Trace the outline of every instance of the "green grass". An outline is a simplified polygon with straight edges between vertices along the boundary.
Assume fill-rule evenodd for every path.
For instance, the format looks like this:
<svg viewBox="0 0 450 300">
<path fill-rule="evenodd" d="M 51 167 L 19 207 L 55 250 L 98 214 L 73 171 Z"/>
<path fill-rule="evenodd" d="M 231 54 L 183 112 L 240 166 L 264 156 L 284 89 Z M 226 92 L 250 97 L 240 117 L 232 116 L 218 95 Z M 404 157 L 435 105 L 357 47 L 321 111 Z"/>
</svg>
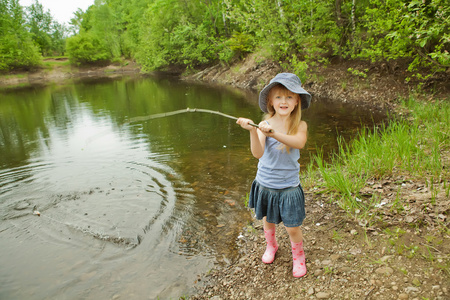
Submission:
<svg viewBox="0 0 450 300">
<path fill-rule="evenodd" d="M 420 102 L 412 98 L 402 101 L 403 110 L 409 111 L 407 115 L 393 118 L 388 122 L 372 129 L 362 128 L 356 138 L 348 144 L 339 139 L 339 149 L 330 161 L 325 161 L 320 153 L 312 158 L 314 163 L 307 169 L 306 186 L 318 187 L 332 194 L 341 207 L 350 211 L 359 211 L 372 205 L 376 205 L 374 199 L 362 200 L 361 190 L 369 181 L 380 180 L 393 176 L 404 176 L 411 180 L 418 180 L 426 183 L 436 196 L 440 188 L 448 195 L 450 189 L 447 184 L 437 184 L 441 182 L 448 182 L 450 178 L 448 168 L 443 168 L 443 152 L 450 149 L 450 101 Z M 401 204 L 397 203 L 396 209 L 400 209 Z"/>
<path fill-rule="evenodd" d="M 26 76 L 26 74 L 15 74 L 13 75 L 0 75 L 0 80 L 2 79 L 6 79 L 5 80 L 7 79 L 16 78 L 25 78 Z"/>
<path fill-rule="evenodd" d="M 60 60 L 57 60 L 53 61 L 43 61 L 42 66 L 46 69 L 53 69 L 56 67 L 68 67 L 71 65 L 69 60 L 64 60 L 58 61 Z"/>
<path fill-rule="evenodd" d="M 332 232 L 332 236 L 331 238 L 337 243 L 339 243 L 343 238 L 340 234 L 340 233 L 334 230 Z"/>
</svg>

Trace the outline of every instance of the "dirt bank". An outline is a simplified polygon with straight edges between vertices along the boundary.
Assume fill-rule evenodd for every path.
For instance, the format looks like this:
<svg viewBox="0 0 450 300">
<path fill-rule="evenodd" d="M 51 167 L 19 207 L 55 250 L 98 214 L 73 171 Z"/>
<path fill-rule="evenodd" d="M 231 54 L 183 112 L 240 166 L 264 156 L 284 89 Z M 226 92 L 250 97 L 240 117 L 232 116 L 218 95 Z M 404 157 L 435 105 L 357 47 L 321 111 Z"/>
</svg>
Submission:
<svg viewBox="0 0 450 300">
<path fill-rule="evenodd" d="M 44 59 L 43 66 L 31 71 L 23 72 L 12 72 L 0 75 L 0 88 L 4 89 L 38 85 L 41 86 L 51 84 L 61 84 L 70 81 L 75 81 L 80 79 L 109 77 L 114 78 L 129 75 L 140 75 L 140 69 L 138 65 L 132 61 L 126 61 L 122 63 L 84 67 L 77 67 L 69 65 L 67 58 L 62 58 L 60 59 Z"/>
<path fill-rule="evenodd" d="M 380 107 L 386 106 L 391 107 L 396 105 L 399 98 L 407 97 L 411 93 L 419 90 L 416 81 L 406 79 L 414 74 L 407 72 L 407 63 L 402 65 L 398 62 L 390 64 L 386 63 L 373 64 L 359 61 L 335 61 L 326 66 L 312 67 L 307 71 L 308 79 L 302 84 L 313 96 L 313 100 L 323 98 L 343 102 L 349 102 Z M 191 80 L 229 85 L 244 89 L 250 89 L 258 91 L 265 85 L 278 73 L 283 71 L 279 64 L 264 59 L 255 54 L 249 56 L 242 61 L 232 66 L 215 65 L 185 78 Z M 450 72 L 443 74 L 436 74 L 422 85 L 422 90 L 427 96 L 427 100 L 445 98 L 450 94 Z"/>
</svg>

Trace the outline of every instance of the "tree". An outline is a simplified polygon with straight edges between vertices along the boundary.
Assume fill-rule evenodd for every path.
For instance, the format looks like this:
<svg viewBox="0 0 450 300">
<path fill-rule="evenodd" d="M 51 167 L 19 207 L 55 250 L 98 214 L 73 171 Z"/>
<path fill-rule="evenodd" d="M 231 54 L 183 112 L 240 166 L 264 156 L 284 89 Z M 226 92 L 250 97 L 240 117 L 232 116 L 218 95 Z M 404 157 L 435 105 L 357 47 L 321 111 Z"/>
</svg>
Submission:
<svg viewBox="0 0 450 300">
<path fill-rule="evenodd" d="M 48 9 L 45 13 L 43 6 L 36 0 L 35 2 L 27 8 L 28 16 L 27 24 L 32 35 L 33 39 L 40 48 L 42 55 L 46 56 L 56 54 L 62 54 L 64 51 L 64 39 L 66 34 L 66 30 L 65 26 L 60 24 L 55 20 L 52 17 Z"/>
<path fill-rule="evenodd" d="M 28 69 L 39 65 L 41 61 L 41 57 L 39 53 L 39 49 L 34 45 L 30 34 L 25 27 L 24 13 L 22 7 L 19 5 L 18 0 L 0 0 L 0 70 L 5 71 L 23 68 Z"/>
<path fill-rule="evenodd" d="M 100 57 L 114 61 L 119 60 L 123 56 L 130 57 L 132 54 L 132 49 L 136 48 L 138 37 L 135 29 L 139 28 L 139 24 L 143 11 L 142 7 L 146 5 L 147 1 L 143 0 L 133 0 L 132 2 L 123 0 L 111 0 L 105 1 L 97 0 L 94 5 L 90 6 L 85 12 L 79 10 L 75 13 L 75 17 L 71 19 L 71 29 L 73 33 L 83 36 L 84 41 L 91 41 L 91 47 L 99 46 Z M 76 44 L 72 44 L 68 54 L 73 58 L 78 57 L 80 53 L 87 49 L 76 49 Z M 127 26 L 134 28 L 134 32 L 127 35 Z M 105 56 L 104 51 L 110 52 Z M 85 57 L 82 62 L 86 62 Z M 129 15 L 133 12 L 132 16 Z"/>
<path fill-rule="evenodd" d="M 225 63 L 254 51 L 263 51 L 266 55 L 299 73 L 303 72 L 308 66 L 327 62 L 333 57 L 348 59 L 362 59 L 376 62 L 402 59 L 410 61 L 410 71 L 425 67 L 430 69 L 430 74 L 436 71 L 442 71 L 449 67 L 450 51 L 449 23 L 450 9 L 446 0 L 311 0 L 305 1 L 289 0 L 117 0 L 98 0 L 85 12 L 77 12 L 72 20 L 78 35 L 90 34 L 84 40 L 99 47 L 99 54 L 108 51 L 110 59 L 115 60 L 122 56 L 135 58 L 146 70 L 163 69 L 169 66 L 196 67 L 221 61 Z"/>
<path fill-rule="evenodd" d="M 81 33 L 83 31 L 88 31 L 93 27 L 90 23 L 91 17 L 91 12 L 92 10 L 90 6 L 85 12 L 81 9 L 80 8 L 75 12 L 74 13 L 74 17 L 70 20 L 69 24 L 69 28 L 70 32 L 74 35 Z"/>
<path fill-rule="evenodd" d="M 406 2 L 398 1 L 371 0 L 364 18 L 366 31 L 365 36 L 361 38 L 363 45 L 360 57 L 367 58 L 373 61 L 384 60 L 388 61 L 403 58 L 411 59 L 409 70 L 414 71 L 421 67 L 430 67 L 431 72 L 442 71 L 450 67 L 450 8 L 446 0 L 414 0 Z"/>
<path fill-rule="evenodd" d="M 141 39 L 140 48 L 136 54 L 136 58 L 147 70 L 162 68 L 170 65 L 193 66 L 213 61 L 218 59 L 221 45 L 217 41 L 216 36 L 216 29 L 220 30 L 215 20 L 220 19 L 220 12 L 217 16 L 217 10 L 212 7 L 213 3 L 205 3 L 202 1 L 195 1 L 189 2 L 182 0 L 156 0 L 149 6 L 144 15 L 141 27 Z M 204 12 L 209 10 L 211 12 L 205 16 Z"/>
</svg>

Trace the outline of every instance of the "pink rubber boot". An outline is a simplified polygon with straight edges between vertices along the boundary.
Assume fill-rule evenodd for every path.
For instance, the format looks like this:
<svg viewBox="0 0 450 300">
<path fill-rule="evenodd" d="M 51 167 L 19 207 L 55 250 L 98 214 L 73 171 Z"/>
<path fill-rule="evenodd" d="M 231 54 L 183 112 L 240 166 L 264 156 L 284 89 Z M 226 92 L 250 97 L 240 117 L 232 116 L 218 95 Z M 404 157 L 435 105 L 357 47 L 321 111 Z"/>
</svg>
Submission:
<svg viewBox="0 0 450 300">
<path fill-rule="evenodd" d="M 265 230 L 264 229 L 264 233 L 267 245 L 266 248 L 264 255 L 262 257 L 262 261 L 267 264 L 269 264 L 273 262 L 275 257 L 275 254 L 278 249 L 278 246 L 275 235 L 276 228 L 274 227 L 273 229 Z"/>
<path fill-rule="evenodd" d="M 295 243 L 291 241 L 293 260 L 293 276 L 298 278 L 303 276 L 307 273 L 305 260 L 305 256 L 303 248 L 303 241 L 298 243 Z"/>
</svg>

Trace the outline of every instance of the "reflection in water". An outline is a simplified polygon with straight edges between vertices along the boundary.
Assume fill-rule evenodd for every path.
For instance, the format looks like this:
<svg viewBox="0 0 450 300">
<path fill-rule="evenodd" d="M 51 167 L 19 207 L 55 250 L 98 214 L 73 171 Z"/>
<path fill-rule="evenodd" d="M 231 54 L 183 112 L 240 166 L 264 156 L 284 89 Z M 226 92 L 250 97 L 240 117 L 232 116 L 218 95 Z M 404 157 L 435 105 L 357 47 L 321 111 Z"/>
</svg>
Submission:
<svg viewBox="0 0 450 300">
<path fill-rule="evenodd" d="M 230 262 L 237 258 L 236 239 L 243 227 L 253 220 L 243 203 L 256 171 L 257 162 L 250 154 L 248 132 L 237 126 L 233 120 L 210 114 L 185 114 L 133 124 L 125 123 L 131 118 L 187 108 L 203 108 L 251 118 L 257 123 L 262 118 L 253 96 L 232 91 L 186 84 L 167 79 L 132 78 L 112 81 L 81 83 L 64 87 L 47 87 L 4 93 L 0 101 L 0 230 L 1 298 L 16 299 L 31 298 L 109 298 L 121 295 L 134 298 L 167 298 L 189 293 L 197 274 L 207 271 L 214 262 Z M 308 147 L 302 152 L 301 165 L 308 164 L 310 154 L 321 148 L 327 153 L 336 146 L 336 137 L 339 132 L 349 137 L 357 127 L 379 121 L 380 116 L 346 106 L 317 100 L 303 115 L 310 129 Z M 36 209 L 42 213 L 40 218 L 31 213 Z"/>
</svg>

